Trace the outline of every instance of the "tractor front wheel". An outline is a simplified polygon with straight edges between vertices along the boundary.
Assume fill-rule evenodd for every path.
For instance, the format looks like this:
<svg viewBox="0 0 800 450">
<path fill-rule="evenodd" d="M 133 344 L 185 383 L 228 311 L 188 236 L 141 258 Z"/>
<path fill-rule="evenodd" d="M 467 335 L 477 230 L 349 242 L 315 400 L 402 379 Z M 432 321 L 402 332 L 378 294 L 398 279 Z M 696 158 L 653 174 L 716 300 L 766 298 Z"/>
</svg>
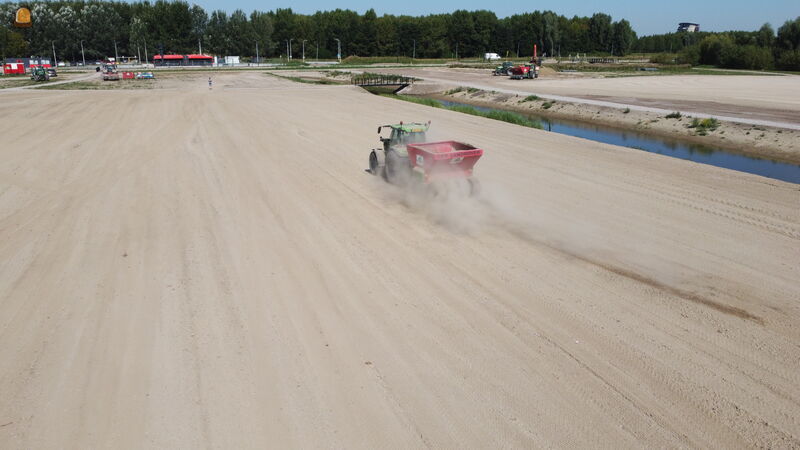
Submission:
<svg viewBox="0 0 800 450">
<path fill-rule="evenodd" d="M 373 150 L 369 156 L 369 170 L 371 174 L 376 175 L 380 174 L 385 180 L 386 177 L 386 172 L 385 168 L 380 166 L 376 152 Z"/>
</svg>

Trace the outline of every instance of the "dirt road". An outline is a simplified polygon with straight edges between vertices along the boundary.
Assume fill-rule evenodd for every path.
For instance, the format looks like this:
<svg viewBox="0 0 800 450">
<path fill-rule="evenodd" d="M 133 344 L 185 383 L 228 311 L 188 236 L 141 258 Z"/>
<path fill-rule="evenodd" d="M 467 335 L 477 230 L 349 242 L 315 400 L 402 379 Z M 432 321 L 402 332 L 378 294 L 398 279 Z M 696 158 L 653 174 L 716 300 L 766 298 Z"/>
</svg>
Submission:
<svg viewBox="0 0 800 450">
<path fill-rule="evenodd" d="M 800 285 L 800 192 L 796 185 L 374 96 L 349 87 L 300 85 L 253 73 L 217 75 L 211 92 L 202 76 L 180 88 L 151 91 L 26 91 L 1 94 L 0 125 L 0 422 L 0 448 L 301 448 L 688 447 L 800 447 Z M 363 172 L 379 123 L 432 119 L 434 138 L 458 138 L 487 149 L 476 170 L 485 189 L 482 197 L 427 200 L 392 187 Z"/>
<path fill-rule="evenodd" d="M 713 117 L 727 121 L 800 130 L 800 76 L 794 75 L 779 76 L 769 75 L 691 75 L 641 76 L 609 78 L 548 76 L 535 80 L 511 80 L 507 77 L 493 77 L 484 69 L 461 69 L 435 68 L 409 69 L 397 68 L 372 70 L 418 77 L 430 82 L 453 86 L 466 86 L 515 94 L 534 93 L 545 98 L 569 102 L 621 108 L 628 107 L 635 110 L 665 113 L 676 111 L 697 117 Z"/>
</svg>

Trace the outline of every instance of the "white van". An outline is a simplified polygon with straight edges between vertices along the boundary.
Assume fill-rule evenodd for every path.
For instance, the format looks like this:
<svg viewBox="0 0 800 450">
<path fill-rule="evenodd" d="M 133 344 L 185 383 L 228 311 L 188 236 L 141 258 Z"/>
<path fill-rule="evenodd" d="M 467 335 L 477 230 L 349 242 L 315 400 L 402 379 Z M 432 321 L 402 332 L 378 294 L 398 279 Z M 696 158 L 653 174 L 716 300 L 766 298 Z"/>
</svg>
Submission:
<svg viewBox="0 0 800 450">
<path fill-rule="evenodd" d="M 485 53 L 484 58 L 484 60 L 490 61 L 494 60 L 498 60 L 501 59 L 500 55 L 496 53 Z"/>
</svg>

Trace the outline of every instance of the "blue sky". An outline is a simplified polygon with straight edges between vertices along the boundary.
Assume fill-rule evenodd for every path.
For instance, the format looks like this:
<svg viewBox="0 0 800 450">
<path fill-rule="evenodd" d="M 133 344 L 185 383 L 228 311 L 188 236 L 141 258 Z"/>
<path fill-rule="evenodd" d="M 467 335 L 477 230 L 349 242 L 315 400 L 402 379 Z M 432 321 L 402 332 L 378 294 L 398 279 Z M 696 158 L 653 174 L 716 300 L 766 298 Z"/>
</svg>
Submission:
<svg viewBox="0 0 800 450">
<path fill-rule="evenodd" d="M 571 0 L 558 0 L 547 2 L 500 1 L 490 2 L 483 0 L 404 0 L 380 3 L 363 0 L 340 0 L 332 2 L 319 0 L 304 0 L 269 2 L 254 0 L 188 0 L 209 10 L 220 9 L 231 11 L 240 8 L 248 12 L 255 9 L 270 10 L 280 7 L 291 7 L 295 12 L 306 13 L 339 8 L 355 10 L 362 13 L 372 7 L 380 15 L 385 13 L 393 14 L 424 15 L 434 13 L 450 12 L 457 9 L 490 9 L 500 17 L 528 11 L 549 9 L 569 17 L 574 15 L 587 16 L 597 12 L 604 12 L 616 19 L 627 18 L 639 35 L 654 34 L 675 31 L 678 22 L 698 22 L 704 31 L 747 30 L 757 30 L 764 22 L 770 22 L 776 29 L 788 19 L 800 16 L 800 0 L 663 0 L 656 2 L 644 0 L 606 0 L 602 2 Z"/>
</svg>

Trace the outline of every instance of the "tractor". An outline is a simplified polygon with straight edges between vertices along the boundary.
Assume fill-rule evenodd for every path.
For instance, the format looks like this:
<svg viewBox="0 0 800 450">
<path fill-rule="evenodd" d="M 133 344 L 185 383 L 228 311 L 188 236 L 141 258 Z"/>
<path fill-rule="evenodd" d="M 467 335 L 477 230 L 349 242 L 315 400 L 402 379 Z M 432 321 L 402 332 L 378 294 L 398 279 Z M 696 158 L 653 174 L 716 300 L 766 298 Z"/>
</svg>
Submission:
<svg viewBox="0 0 800 450">
<path fill-rule="evenodd" d="M 410 168 L 406 143 L 426 142 L 426 133 L 430 126 L 430 121 L 426 123 L 403 123 L 379 126 L 378 131 L 379 136 L 385 128 L 392 130 L 388 137 L 380 136 L 379 138 L 383 147 L 372 150 L 369 156 L 369 167 L 368 171 L 374 175 L 380 175 L 387 181 L 394 182 L 405 175 L 406 169 Z"/>
<path fill-rule="evenodd" d="M 426 133 L 430 126 L 430 121 L 426 123 L 414 123 L 378 126 L 378 135 L 385 128 L 391 129 L 391 134 L 387 137 L 379 137 L 384 147 L 371 150 L 369 157 L 369 173 L 382 176 L 388 183 L 404 186 L 417 181 L 431 187 L 434 193 L 444 189 L 453 184 L 464 186 L 469 195 L 477 195 L 480 187 L 478 181 L 472 178 L 473 167 L 484 151 L 469 144 L 453 141 L 426 142 Z"/>
<path fill-rule="evenodd" d="M 493 76 L 509 75 L 509 69 L 511 69 L 514 65 L 512 62 L 508 61 L 502 63 L 502 65 L 496 67 L 492 72 Z"/>
<path fill-rule="evenodd" d="M 30 79 L 36 82 L 45 82 L 50 80 L 50 76 L 45 68 L 41 67 L 31 67 L 31 75 Z"/>
</svg>

